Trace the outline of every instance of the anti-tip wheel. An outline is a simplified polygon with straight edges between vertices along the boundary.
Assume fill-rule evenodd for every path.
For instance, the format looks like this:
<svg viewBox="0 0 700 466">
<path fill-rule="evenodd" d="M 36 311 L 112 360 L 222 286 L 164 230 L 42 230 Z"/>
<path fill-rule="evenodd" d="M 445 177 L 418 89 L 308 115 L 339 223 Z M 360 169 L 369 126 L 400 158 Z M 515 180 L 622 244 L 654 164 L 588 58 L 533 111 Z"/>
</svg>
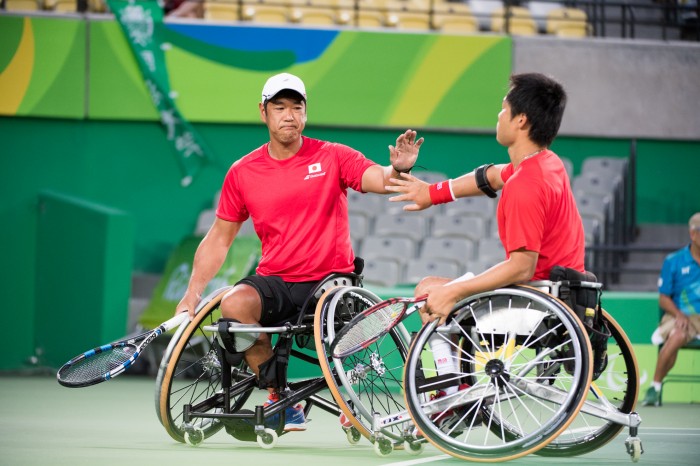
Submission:
<svg viewBox="0 0 700 466">
<path fill-rule="evenodd" d="M 409 455 L 416 456 L 421 454 L 424 450 L 425 442 L 413 442 L 406 440 L 404 443 L 404 449 Z"/>
<path fill-rule="evenodd" d="M 192 446 L 197 446 L 201 444 L 204 439 L 204 431 L 200 428 L 195 427 L 187 428 L 184 434 L 184 439 L 186 443 Z"/>
<path fill-rule="evenodd" d="M 269 428 L 265 428 L 263 433 L 257 436 L 257 442 L 260 447 L 264 449 L 272 449 L 276 444 L 278 440 L 278 436 L 275 430 Z"/>
<path fill-rule="evenodd" d="M 385 457 L 389 455 L 393 451 L 393 447 L 391 441 L 385 438 L 381 438 L 376 440 L 373 446 L 374 450 L 377 455 L 381 457 Z"/>
<path fill-rule="evenodd" d="M 350 428 L 345 429 L 345 432 L 347 440 L 351 445 L 355 445 L 358 444 L 361 438 L 362 437 L 360 432 L 354 427 L 350 427 Z"/>
</svg>

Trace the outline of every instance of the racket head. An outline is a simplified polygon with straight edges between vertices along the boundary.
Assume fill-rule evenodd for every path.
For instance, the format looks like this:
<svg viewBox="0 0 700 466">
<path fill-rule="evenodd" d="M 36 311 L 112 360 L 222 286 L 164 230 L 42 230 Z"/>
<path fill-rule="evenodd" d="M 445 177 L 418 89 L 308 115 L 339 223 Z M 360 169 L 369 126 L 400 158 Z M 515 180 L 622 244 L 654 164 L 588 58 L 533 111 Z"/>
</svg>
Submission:
<svg viewBox="0 0 700 466">
<path fill-rule="evenodd" d="M 131 340 L 125 340 L 92 349 L 75 357 L 62 366 L 57 373 L 58 383 L 66 387 L 77 388 L 91 386 L 108 380 L 122 372 L 133 363 L 138 356 L 139 352 L 138 342 Z"/>
<path fill-rule="evenodd" d="M 392 298 L 377 304 L 357 315 L 339 330 L 329 349 L 333 358 L 344 358 L 370 345 L 386 334 L 402 320 L 410 306 L 424 302 L 426 298 L 422 296 L 417 298 Z"/>
</svg>

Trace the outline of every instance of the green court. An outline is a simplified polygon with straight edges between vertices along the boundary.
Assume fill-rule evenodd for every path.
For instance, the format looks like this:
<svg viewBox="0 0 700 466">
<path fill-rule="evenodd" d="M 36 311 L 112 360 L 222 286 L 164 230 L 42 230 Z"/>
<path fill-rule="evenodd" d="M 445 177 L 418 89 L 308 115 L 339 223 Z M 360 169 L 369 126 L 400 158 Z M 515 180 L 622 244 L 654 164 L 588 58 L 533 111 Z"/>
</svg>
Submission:
<svg viewBox="0 0 700 466">
<path fill-rule="evenodd" d="M 234 464 L 241 466 L 265 464 L 291 466 L 397 465 L 463 464 L 463 461 L 444 454 L 430 445 L 418 456 L 411 456 L 403 451 L 396 451 L 384 458 L 376 456 L 370 443 L 363 438 L 358 445 L 350 445 L 335 418 L 317 407 L 311 410 L 307 431 L 282 435 L 273 450 L 263 450 L 256 443 L 239 441 L 221 431 L 197 447 L 175 442 L 167 434 L 156 417 L 154 403 L 154 380 L 148 377 L 126 375 L 109 382 L 82 389 L 70 389 L 60 386 L 52 376 L 3 376 L 0 380 L 0 465 L 16 466 L 27 465 L 159 464 L 171 466 L 216 465 Z M 700 404 L 667 404 L 660 408 L 638 408 L 643 421 L 639 432 L 645 452 L 638 464 L 657 465 L 697 465 L 700 452 Z M 624 429 L 620 436 L 604 447 L 584 456 L 568 458 L 546 458 L 530 456 L 511 461 L 507 464 L 540 465 L 617 465 L 632 464 L 625 450 L 624 441 L 628 434 Z"/>
</svg>

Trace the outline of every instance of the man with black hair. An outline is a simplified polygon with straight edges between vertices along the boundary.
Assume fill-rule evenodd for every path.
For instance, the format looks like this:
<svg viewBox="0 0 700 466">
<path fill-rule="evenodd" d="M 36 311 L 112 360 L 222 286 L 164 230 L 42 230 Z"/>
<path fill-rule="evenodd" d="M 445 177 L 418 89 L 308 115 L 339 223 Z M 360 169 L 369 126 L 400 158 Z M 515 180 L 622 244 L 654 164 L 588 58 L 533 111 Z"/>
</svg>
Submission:
<svg viewBox="0 0 700 466">
<path fill-rule="evenodd" d="M 421 210 L 435 204 L 450 202 L 460 197 L 483 195 L 496 198 L 497 191 L 502 190 L 497 210 L 498 232 L 506 252 L 505 260 L 475 276 L 466 275 L 457 280 L 444 277 L 426 277 L 416 286 L 415 296 L 428 294 L 427 304 L 421 310 L 423 321 L 444 320 L 458 301 L 468 296 L 516 283 L 549 278 L 550 270 L 557 265 L 584 273 L 584 231 L 565 167 L 561 160 L 549 147 L 558 133 L 566 104 L 566 94 L 562 86 L 550 77 L 537 73 L 511 75 L 509 91 L 503 100 L 496 131 L 497 141 L 507 148 L 510 163 L 499 165 L 488 164 L 458 178 L 430 185 L 410 175 L 400 175 L 387 190 L 398 193 L 391 201 L 411 201 L 403 210 L 412 211 Z"/>
</svg>

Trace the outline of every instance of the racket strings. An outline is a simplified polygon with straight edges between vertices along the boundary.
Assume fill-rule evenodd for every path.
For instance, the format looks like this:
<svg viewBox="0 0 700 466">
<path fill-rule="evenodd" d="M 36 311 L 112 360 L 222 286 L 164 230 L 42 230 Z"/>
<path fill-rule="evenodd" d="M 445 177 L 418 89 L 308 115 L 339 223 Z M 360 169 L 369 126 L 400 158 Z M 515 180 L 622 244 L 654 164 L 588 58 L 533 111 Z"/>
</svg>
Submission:
<svg viewBox="0 0 700 466">
<path fill-rule="evenodd" d="M 60 376 L 62 380 L 66 382 L 79 383 L 101 378 L 106 374 L 115 369 L 121 366 L 132 357 L 136 349 L 134 346 L 126 345 L 127 346 L 114 347 L 110 350 L 108 350 L 97 353 L 91 357 L 85 358 L 62 370 Z"/>
<path fill-rule="evenodd" d="M 340 333 L 336 339 L 334 351 L 335 354 L 343 354 L 361 347 L 379 336 L 389 328 L 400 315 L 406 305 L 404 302 L 396 302 L 385 307 L 378 309 L 370 314 L 366 315 L 354 323 L 350 323 L 343 328 L 342 335 Z"/>
</svg>

